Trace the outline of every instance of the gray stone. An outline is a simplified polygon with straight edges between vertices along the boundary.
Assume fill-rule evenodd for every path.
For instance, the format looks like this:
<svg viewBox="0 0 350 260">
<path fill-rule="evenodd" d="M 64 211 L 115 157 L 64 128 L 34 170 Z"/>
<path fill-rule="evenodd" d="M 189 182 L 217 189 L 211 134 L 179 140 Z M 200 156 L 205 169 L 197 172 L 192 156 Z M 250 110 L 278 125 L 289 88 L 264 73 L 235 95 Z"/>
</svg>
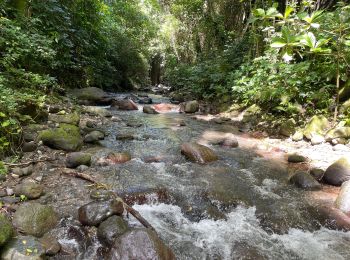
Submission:
<svg viewBox="0 0 350 260">
<path fill-rule="evenodd" d="M 31 142 L 25 142 L 22 147 L 22 151 L 25 152 L 33 152 L 37 149 L 38 145 L 33 141 L 29 141 Z"/>
<path fill-rule="evenodd" d="M 284 136 L 289 137 L 295 133 L 295 131 L 296 123 L 294 119 L 291 118 L 281 124 L 279 133 Z"/>
<path fill-rule="evenodd" d="M 128 225 L 127 223 L 122 217 L 118 216 L 111 216 L 106 220 L 101 223 L 98 228 L 97 233 L 98 238 L 104 243 L 111 246 L 116 239 L 118 237 L 125 233 L 128 229 Z"/>
<path fill-rule="evenodd" d="M 31 202 L 32 203 L 25 203 L 19 206 L 13 217 L 13 223 L 16 228 L 20 231 L 26 234 L 35 236 L 40 237 L 56 226 L 58 222 L 58 218 L 56 213 L 51 206 L 49 206 Z"/>
<path fill-rule="evenodd" d="M 339 186 L 344 182 L 350 180 L 350 163 L 348 159 L 344 157 L 343 157 L 328 167 L 324 175 L 324 179 L 327 183 L 332 185 Z"/>
<path fill-rule="evenodd" d="M 4 260 L 44 260 L 45 258 L 45 251 L 41 244 L 38 240 L 37 238 L 30 236 L 19 236 L 10 241 L 10 242 L 3 250 L 1 254 L 1 259 Z"/>
<path fill-rule="evenodd" d="M 77 113 L 74 113 L 70 114 L 61 115 L 55 114 L 49 114 L 49 116 L 48 120 L 53 122 L 56 123 L 64 123 L 73 125 L 78 126 L 80 121 L 80 115 Z"/>
<path fill-rule="evenodd" d="M 4 245 L 9 241 L 12 236 L 14 232 L 12 225 L 10 221 L 6 216 L 1 213 L 0 214 L 0 247 Z"/>
<path fill-rule="evenodd" d="M 61 246 L 57 239 L 53 236 L 47 233 L 41 238 L 39 240 L 45 250 L 46 255 L 50 255 L 51 256 L 56 254 L 60 251 L 61 247 Z"/>
<path fill-rule="evenodd" d="M 19 177 L 26 176 L 27 176 L 33 173 L 34 167 L 33 169 L 33 165 L 29 165 L 28 167 L 24 167 L 24 168 L 17 167 L 12 169 L 12 173 L 19 176 Z"/>
<path fill-rule="evenodd" d="M 310 175 L 314 177 L 317 181 L 321 181 L 324 175 L 325 171 L 322 169 L 316 168 L 314 168 L 310 170 Z"/>
<path fill-rule="evenodd" d="M 14 191 L 17 196 L 24 195 L 29 199 L 36 199 L 40 197 L 43 193 L 43 186 L 35 182 L 34 180 L 30 179 L 26 179 L 19 184 L 15 186 Z"/>
<path fill-rule="evenodd" d="M 308 190 L 317 190 L 321 189 L 321 185 L 309 174 L 305 172 L 301 171 L 299 172 L 298 172 L 291 177 L 289 181 L 296 186 L 303 189 Z"/>
<path fill-rule="evenodd" d="M 307 158 L 301 155 L 295 154 L 289 154 L 288 157 L 288 162 L 293 163 L 299 163 L 304 162 L 308 159 Z"/>
<path fill-rule="evenodd" d="M 84 225 L 92 226 L 96 226 L 109 217 L 113 215 L 120 215 L 123 213 L 124 209 L 123 203 L 122 201 L 118 199 L 113 199 L 115 200 L 104 201 L 98 202 L 94 201 L 87 204 L 79 208 L 78 213 L 79 217 L 78 217 L 80 222 Z"/>
<path fill-rule="evenodd" d="M 66 160 L 66 166 L 69 168 L 75 168 L 81 165 L 85 165 L 90 166 L 91 164 L 91 154 L 87 153 L 79 152 L 68 153 Z"/>
<path fill-rule="evenodd" d="M 107 258 L 111 260 L 128 259 L 147 259 L 170 260 L 174 260 L 175 256 L 171 249 L 166 246 L 154 232 L 148 229 L 133 229 L 124 234 L 120 237 L 116 239 L 111 248 Z"/>
<path fill-rule="evenodd" d="M 151 106 L 144 106 L 143 108 L 143 112 L 149 114 L 158 114 L 158 112 Z"/>
<path fill-rule="evenodd" d="M 96 131 L 93 131 L 88 134 L 84 137 L 84 142 L 87 143 L 94 143 L 104 139 L 105 136 L 104 133 L 103 133 L 99 131 L 95 130 Z"/>
<path fill-rule="evenodd" d="M 325 138 L 322 136 L 318 134 L 316 134 L 312 137 L 311 142 L 312 145 L 317 145 L 322 143 L 325 142 Z"/>
</svg>

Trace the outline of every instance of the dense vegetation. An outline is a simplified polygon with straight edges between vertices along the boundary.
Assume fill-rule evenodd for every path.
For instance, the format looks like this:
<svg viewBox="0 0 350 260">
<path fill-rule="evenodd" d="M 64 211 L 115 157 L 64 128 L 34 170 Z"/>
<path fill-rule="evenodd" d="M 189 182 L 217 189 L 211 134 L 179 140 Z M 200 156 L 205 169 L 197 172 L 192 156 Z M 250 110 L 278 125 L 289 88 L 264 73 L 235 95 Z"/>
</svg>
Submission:
<svg viewBox="0 0 350 260">
<path fill-rule="evenodd" d="M 340 1 L 305 0 L 301 1 L 239 0 L 124 0 L 2 0 L 0 6 L 0 154 L 9 148 L 11 143 L 19 137 L 22 124 L 40 120 L 40 109 L 47 101 L 47 95 L 64 92 L 70 88 L 79 88 L 93 86 L 113 91 L 160 83 L 170 84 L 178 94 L 196 96 L 201 99 L 216 100 L 229 104 L 235 102 L 245 106 L 257 104 L 267 111 L 277 114 L 287 115 L 315 113 L 338 113 L 339 90 L 346 84 L 350 85 L 348 80 L 350 59 L 350 6 Z"/>
</svg>

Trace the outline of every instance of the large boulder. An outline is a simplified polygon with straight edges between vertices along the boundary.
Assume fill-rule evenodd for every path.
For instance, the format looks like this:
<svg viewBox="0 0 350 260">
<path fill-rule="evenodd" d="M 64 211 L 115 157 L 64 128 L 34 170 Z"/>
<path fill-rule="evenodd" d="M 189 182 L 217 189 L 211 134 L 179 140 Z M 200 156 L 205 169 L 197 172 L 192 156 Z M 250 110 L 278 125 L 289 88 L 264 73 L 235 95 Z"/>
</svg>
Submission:
<svg viewBox="0 0 350 260">
<path fill-rule="evenodd" d="M 137 106 L 132 100 L 128 99 L 122 99 L 120 100 L 113 100 L 112 107 L 118 107 L 118 109 L 123 110 L 138 110 L 138 108 Z"/>
<path fill-rule="evenodd" d="M 309 174 L 307 172 L 299 171 L 291 177 L 289 181 L 296 186 L 303 189 L 308 190 L 317 190 L 321 189 L 321 185 Z"/>
<path fill-rule="evenodd" d="M 327 133 L 325 137 L 326 141 L 332 141 L 334 139 L 342 138 L 346 139 L 350 138 L 350 127 L 345 127 L 339 127 L 332 129 L 329 131 Z"/>
<path fill-rule="evenodd" d="M 339 209 L 345 213 L 349 213 L 350 211 L 350 181 L 347 181 L 342 184 L 340 192 L 335 202 L 335 207 Z"/>
<path fill-rule="evenodd" d="M 90 87 L 86 88 L 78 89 L 71 90 L 71 94 L 77 98 L 78 100 L 83 101 L 88 104 L 95 105 L 93 104 L 100 105 L 107 105 L 111 103 L 111 99 L 108 98 L 109 95 L 101 89 L 94 87 Z"/>
<path fill-rule="evenodd" d="M 76 151 L 80 149 L 83 143 L 83 140 L 80 134 L 79 127 L 67 124 L 60 124 L 59 128 L 50 129 L 42 131 L 39 135 L 39 139 L 43 141 L 43 144 L 55 149 L 59 149 L 67 151 Z"/>
<path fill-rule="evenodd" d="M 203 164 L 206 163 L 218 160 L 218 156 L 214 153 L 214 151 L 207 147 L 206 146 L 195 143 L 185 143 L 181 145 L 181 153 L 190 160 L 194 162 Z"/>
<path fill-rule="evenodd" d="M 15 186 L 14 191 L 14 192 L 17 196 L 24 195 L 29 199 L 36 199 L 40 197 L 42 195 L 43 191 L 43 187 L 42 185 L 35 182 L 34 180 L 30 179 L 26 179 L 19 184 Z"/>
<path fill-rule="evenodd" d="M 37 238 L 30 236 L 18 236 L 9 242 L 8 244 L 1 252 L 0 258 L 3 260 L 42 260 L 46 259 L 45 254 L 45 250 Z"/>
<path fill-rule="evenodd" d="M 99 240 L 108 245 L 112 245 L 116 238 L 120 236 L 126 232 L 129 228 L 127 223 L 122 217 L 118 216 L 111 216 L 106 220 L 101 223 L 98 228 L 97 233 Z"/>
<path fill-rule="evenodd" d="M 199 105 L 198 101 L 195 100 L 191 101 L 185 102 L 180 105 L 180 112 L 190 113 L 194 113 L 198 111 L 199 109 Z"/>
<path fill-rule="evenodd" d="M 314 115 L 306 125 L 303 132 L 304 136 L 309 140 L 310 140 L 316 135 L 323 135 L 325 131 L 329 128 L 330 125 L 328 120 L 327 118 L 323 116 L 320 116 Z"/>
<path fill-rule="evenodd" d="M 332 185 L 339 186 L 344 182 L 350 180 L 350 163 L 348 159 L 344 157 L 343 157 L 328 167 L 324 175 L 323 180 L 327 183 Z"/>
<path fill-rule="evenodd" d="M 4 245 L 12 236 L 14 232 L 13 233 L 13 228 L 11 223 L 8 218 L 4 215 L 0 213 L 0 247 Z"/>
<path fill-rule="evenodd" d="M 117 239 L 113 244 L 111 248 L 107 258 L 113 260 L 141 259 L 154 260 L 171 260 L 175 259 L 175 256 L 171 249 L 164 244 L 156 234 L 156 233 L 148 229 L 134 229 L 129 231 Z"/>
<path fill-rule="evenodd" d="M 123 213 L 124 209 L 123 202 L 119 199 L 113 199 L 115 200 L 101 201 L 94 201 L 84 205 L 78 209 L 78 217 L 80 222 L 84 225 L 92 226 L 96 226 L 98 225 L 109 217 L 113 215 L 120 215 Z"/>
<path fill-rule="evenodd" d="M 77 113 L 73 113 L 69 114 L 62 115 L 54 114 L 49 114 L 48 120 L 57 123 L 62 123 L 74 125 L 78 126 L 80 121 L 80 115 Z"/>
<path fill-rule="evenodd" d="M 68 153 L 66 160 L 66 166 L 69 168 L 75 168 L 81 165 L 91 166 L 91 154 L 87 153 L 79 152 L 74 152 L 69 154 Z"/>
<path fill-rule="evenodd" d="M 26 234 L 35 236 L 40 237 L 47 232 L 56 226 L 58 222 L 58 217 L 56 213 L 51 206 L 44 205 L 37 203 L 27 203 L 20 205 L 13 217 L 13 223 L 16 228 L 20 231 Z"/>
<path fill-rule="evenodd" d="M 280 129 L 279 131 L 281 135 L 288 137 L 289 137 L 295 133 L 296 129 L 296 123 L 294 119 L 291 118 L 281 124 Z"/>
</svg>

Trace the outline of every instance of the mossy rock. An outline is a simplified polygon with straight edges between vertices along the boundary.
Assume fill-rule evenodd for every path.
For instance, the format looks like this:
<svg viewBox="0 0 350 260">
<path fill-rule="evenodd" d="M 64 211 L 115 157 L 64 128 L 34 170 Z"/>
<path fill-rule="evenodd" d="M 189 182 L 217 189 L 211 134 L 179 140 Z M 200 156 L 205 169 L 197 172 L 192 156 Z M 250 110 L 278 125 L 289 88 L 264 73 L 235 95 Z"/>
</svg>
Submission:
<svg viewBox="0 0 350 260">
<path fill-rule="evenodd" d="M 71 91 L 71 94 L 77 98 L 77 99 L 82 100 L 94 101 L 98 101 L 108 96 L 108 94 L 101 89 L 94 87 L 88 87 L 90 88 L 75 89 Z"/>
<path fill-rule="evenodd" d="M 338 128 L 332 129 L 329 131 L 327 133 L 325 137 L 326 140 L 329 141 L 330 141 L 337 138 L 342 138 L 346 139 L 350 138 L 350 127 L 340 127 Z"/>
<path fill-rule="evenodd" d="M 54 149 L 59 149 L 67 151 L 76 151 L 80 149 L 83 143 L 83 140 L 80 134 L 79 128 L 77 126 L 66 124 L 61 124 L 58 128 L 46 130 L 42 131 L 39 135 L 39 140 L 42 140 L 44 144 Z"/>
<path fill-rule="evenodd" d="M 296 123 L 294 119 L 291 118 L 281 124 L 280 129 L 280 131 L 279 131 L 281 135 L 288 137 L 294 134 L 295 132 Z"/>
<path fill-rule="evenodd" d="M 335 186 L 339 186 L 344 182 L 350 180 L 350 162 L 347 157 L 343 157 L 338 160 L 328 167 L 324 175 L 323 180 L 327 183 Z"/>
<path fill-rule="evenodd" d="M 58 221 L 58 217 L 56 213 L 51 206 L 44 205 L 37 203 L 25 203 L 20 206 L 15 213 L 13 219 L 13 223 L 15 227 L 22 232 L 26 234 L 35 236 L 40 237 L 53 228 L 57 225 Z"/>
<path fill-rule="evenodd" d="M 57 123 L 64 123 L 78 126 L 80 121 L 80 115 L 77 113 L 73 113 L 69 114 L 61 115 L 54 114 L 50 114 L 48 120 Z"/>
<path fill-rule="evenodd" d="M 90 166 L 91 162 L 91 154 L 87 153 L 78 152 L 74 152 L 69 154 L 68 155 L 66 161 L 66 166 L 69 168 L 75 168 L 81 165 L 83 165 Z"/>
<path fill-rule="evenodd" d="M 322 135 L 323 135 L 325 131 L 329 128 L 329 122 L 327 118 L 323 116 L 320 116 L 314 115 L 306 125 L 303 132 L 304 136 L 308 139 L 311 140 L 313 136 L 317 134 Z"/>
<path fill-rule="evenodd" d="M 0 247 L 4 245 L 12 236 L 14 232 L 13 233 L 13 228 L 11 223 L 7 217 L 5 215 L 1 214 L 0 215 Z"/>
</svg>

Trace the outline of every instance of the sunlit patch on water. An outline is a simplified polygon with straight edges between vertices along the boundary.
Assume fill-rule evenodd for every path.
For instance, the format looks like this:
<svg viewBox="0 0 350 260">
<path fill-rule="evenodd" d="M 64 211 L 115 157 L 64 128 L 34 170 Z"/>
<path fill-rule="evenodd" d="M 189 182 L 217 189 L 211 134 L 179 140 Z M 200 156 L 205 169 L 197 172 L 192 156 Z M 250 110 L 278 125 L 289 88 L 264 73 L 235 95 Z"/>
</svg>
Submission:
<svg viewBox="0 0 350 260">
<path fill-rule="evenodd" d="M 244 257 L 252 257 L 252 259 L 349 259 L 350 255 L 350 233 L 331 230 L 324 228 L 314 232 L 310 232 L 297 229 L 290 229 L 287 234 L 272 234 L 268 233 L 262 228 L 255 214 L 255 207 L 246 208 L 242 207 L 238 207 L 226 215 L 226 220 L 218 220 L 204 219 L 198 222 L 193 222 L 187 219 L 178 206 L 165 204 L 154 204 L 152 205 L 135 205 L 134 208 L 140 212 L 155 228 L 160 236 L 174 249 L 178 259 L 244 259 Z M 139 223 L 134 219 L 130 219 L 130 225 L 139 226 Z"/>
</svg>

